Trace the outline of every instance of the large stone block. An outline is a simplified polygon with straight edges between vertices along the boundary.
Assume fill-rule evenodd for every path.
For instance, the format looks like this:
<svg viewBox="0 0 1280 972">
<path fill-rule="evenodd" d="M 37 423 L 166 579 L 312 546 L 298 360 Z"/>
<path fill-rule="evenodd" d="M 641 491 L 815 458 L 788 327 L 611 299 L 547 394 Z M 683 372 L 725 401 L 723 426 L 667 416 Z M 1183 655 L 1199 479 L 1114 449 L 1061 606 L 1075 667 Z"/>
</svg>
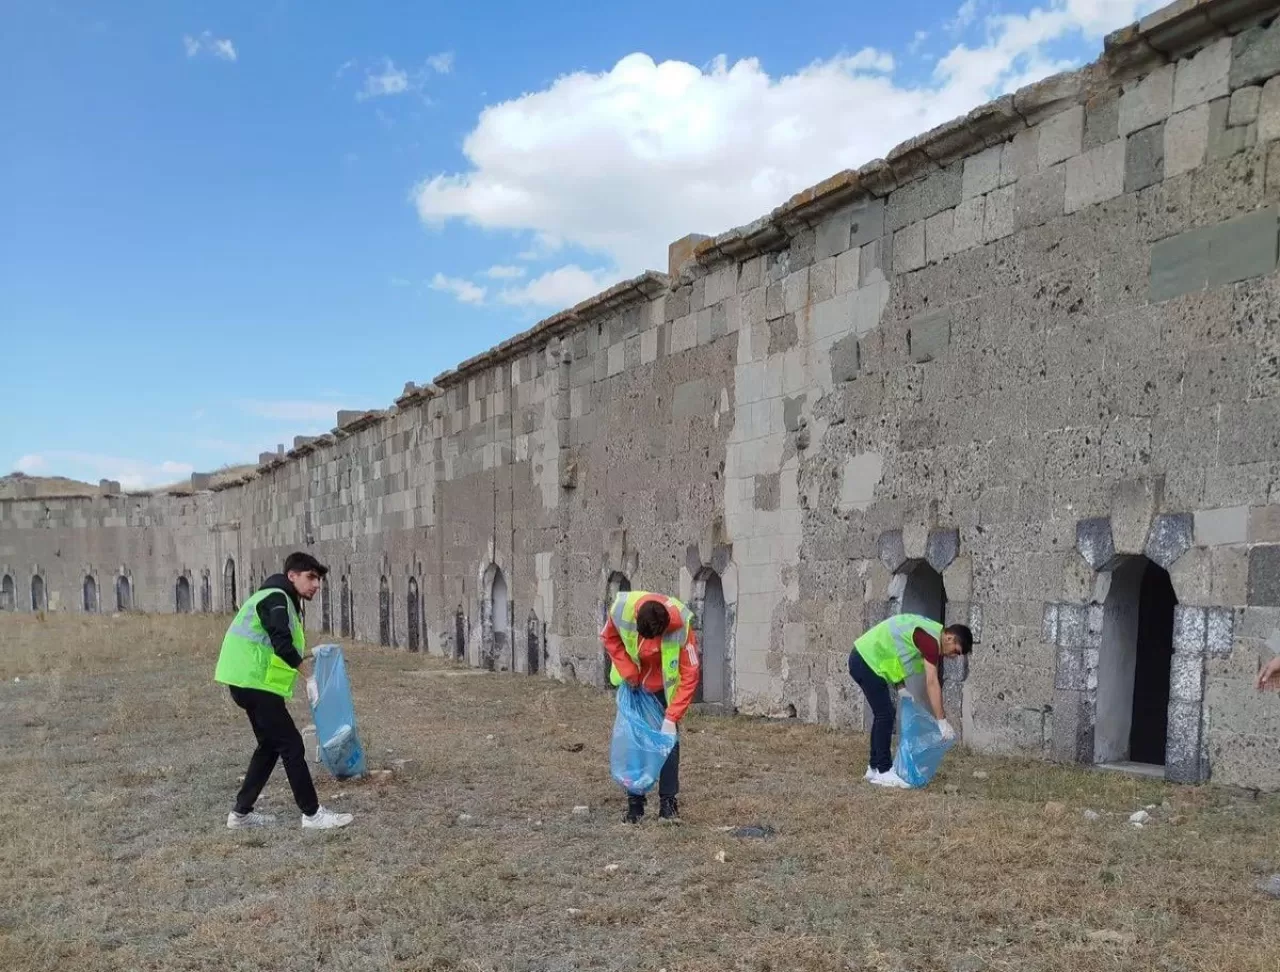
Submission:
<svg viewBox="0 0 1280 972">
<path fill-rule="evenodd" d="M 1016 185 L 1012 184 L 993 191 L 985 197 L 986 201 L 983 228 L 983 241 L 989 243 L 1009 236 L 1016 230 Z"/>
<path fill-rule="evenodd" d="M 923 268 L 926 262 L 925 222 L 921 220 L 895 232 L 893 239 L 893 268 L 895 273 L 904 273 Z"/>
<path fill-rule="evenodd" d="M 948 208 L 954 208 L 962 199 L 963 164 L 958 162 L 898 189 L 889 198 L 885 214 L 885 228 L 895 232 L 911 224 L 925 219 Z"/>
<path fill-rule="evenodd" d="M 1191 548 L 1193 541 L 1194 519 L 1191 514 L 1168 514 L 1155 517 L 1147 541 L 1144 552 L 1150 560 L 1167 570 Z"/>
<path fill-rule="evenodd" d="M 1141 478 L 1120 482 L 1113 487 L 1111 501 L 1112 510 L 1111 523 L 1116 553 L 1123 554 L 1139 554 L 1144 551 L 1156 511 L 1162 502 L 1162 483 L 1159 479 Z"/>
<path fill-rule="evenodd" d="M 1280 77 L 1268 81 L 1262 89 L 1258 104 L 1257 123 L 1257 137 L 1262 142 L 1273 141 L 1280 138 Z"/>
<path fill-rule="evenodd" d="M 966 200 L 983 195 L 999 187 L 1001 183 L 1001 167 L 1005 147 L 1002 143 L 963 160 L 962 197 Z"/>
<path fill-rule="evenodd" d="M 1233 89 L 1266 81 L 1273 76 L 1280 75 L 1280 21 L 1274 21 L 1267 26 L 1259 26 L 1238 34 L 1233 40 L 1233 49 L 1229 77 L 1229 86 Z"/>
<path fill-rule="evenodd" d="M 1174 608 L 1174 626 L 1172 638 L 1173 649 L 1176 654 L 1192 655 L 1198 657 L 1203 656 L 1207 643 L 1207 609 L 1180 604 Z"/>
<path fill-rule="evenodd" d="M 1248 588 L 1248 604 L 1254 607 L 1280 607 L 1280 545 L 1260 545 L 1252 548 L 1249 553 Z"/>
<path fill-rule="evenodd" d="M 1040 136 L 1038 146 L 1038 161 L 1040 169 L 1047 169 L 1056 164 L 1081 153 L 1084 124 L 1084 105 L 1077 105 L 1049 118 L 1040 124 Z"/>
<path fill-rule="evenodd" d="M 1170 700 L 1166 757 L 1166 779 L 1179 783 L 1199 783 L 1205 779 L 1206 762 L 1202 757 L 1202 703 L 1198 701 L 1186 701 Z"/>
<path fill-rule="evenodd" d="M 927 219 L 925 232 L 926 244 L 926 259 L 928 263 L 939 263 L 954 252 L 954 209 L 948 209 Z"/>
<path fill-rule="evenodd" d="M 1064 207 L 1066 213 L 1073 213 L 1092 205 L 1117 197 L 1125 191 L 1126 163 L 1126 142 L 1120 138 L 1078 156 L 1068 159 L 1066 165 L 1065 198 Z"/>
<path fill-rule="evenodd" d="M 878 541 L 878 549 L 881 562 L 892 573 L 898 573 L 907 561 L 903 531 L 899 530 L 883 532 Z"/>
<path fill-rule="evenodd" d="M 1119 137 L 1119 92 L 1114 89 L 1111 89 L 1093 97 L 1085 104 L 1085 121 L 1083 143 L 1083 150 L 1088 151 Z"/>
<path fill-rule="evenodd" d="M 1054 691 L 1053 716 L 1052 756 L 1055 761 L 1067 763 L 1092 763 L 1094 755 L 1094 735 L 1093 706 L 1086 693 L 1078 691 Z"/>
<path fill-rule="evenodd" d="M 984 241 L 984 228 L 986 205 L 986 197 L 980 196 L 964 201 L 954 212 L 954 224 L 952 244 L 954 252 L 960 252 L 981 245 Z"/>
<path fill-rule="evenodd" d="M 959 533 L 957 529 L 929 531 L 926 545 L 926 559 L 931 566 L 940 573 L 946 570 L 959 554 Z"/>
<path fill-rule="evenodd" d="M 1165 125 L 1165 177 L 1171 178 L 1193 170 L 1203 164 L 1207 156 L 1210 126 L 1210 105 L 1203 104 L 1170 116 Z"/>
<path fill-rule="evenodd" d="M 951 312 L 948 308 L 914 318 L 910 323 L 907 334 L 908 351 L 913 361 L 921 363 L 933 360 L 944 352 L 950 343 Z"/>
<path fill-rule="evenodd" d="M 1224 37 L 1203 48 L 1190 58 L 1177 63 L 1173 94 L 1172 110 L 1176 112 L 1228 95 L 1230 91 L 1229 77 L 1232 59 L 1232 38 Z"/>
<path fill-rule="evenodd" d="M 1230 98 L 1228 116 L 1228 125 L 1234 127 L 1242 127 L 1256 122 L 1258 119 L 1262 88 L 1256 85 L 1242 88 L 1233 92 Z"/>
<path fill-rule="evenodd" d="M 1119 102 L 1119 135 L 1124 136 L 1162 121 L 1171 114 L 1176 66 L 1171 64 L 1156 70 L 1147 76 L 1126 86 Z"/>
<path fill-rule="evenodd" d="M 1152 249 L 1151 272 L 1151 300 L 1161 301 L 1184 294 L 1265 275 L 1276 269 L 1280 232 L 1280 222 L 1275 206 L 1200 229 L 1188 231 L 1155 244 Z"/>
<path fill-rule="evenodd" d="M 850 247 L 852 216 L 850 208 L 846 207 L 826 217 L 816 228 L 814 259 L 820 261 L 847 251 Z"/>
<path fill-rule="evenodd" d="M 1129 136 L 1126 145 L 1124 192 L 1135 192 L 1160 182 L 1164 177 L 1164 124 L 1162 123 L 1144 129 Z"/>
<path fill-rule="evenodd" d="M 885 235 L 885 200 L 881 198 L 867 198 L 854 203 L 850 208 L 850 248 L 859 248 Z"/>
<path fill-rule="evenodd" d="M 1249 508 L 1244 506 L 1230 508 L 1198 511 L 1195 515 L 1195 541 L 1198 545 L 1207 547 L 1246 543 L 1248 538 Z"/>
<path fill-rule="evenodd" d="M 1081 520 L 1077 522 L 1076 549 L 1084 560 L 1095 570 L 1101 570 L 1107 567 L 1114 559 L 1116 552 L 1114 543 L 1110 518 L 1101 517 Z"/>
<path fill-rule="evenodd" d="M 1014 201 L 1014 221 L 1016 229 L 1023 229 L 1039 225 L 1064 214 L 1065 198 L 1065 167 L 1061 164 L 1018 181 Z"/>
</svg>

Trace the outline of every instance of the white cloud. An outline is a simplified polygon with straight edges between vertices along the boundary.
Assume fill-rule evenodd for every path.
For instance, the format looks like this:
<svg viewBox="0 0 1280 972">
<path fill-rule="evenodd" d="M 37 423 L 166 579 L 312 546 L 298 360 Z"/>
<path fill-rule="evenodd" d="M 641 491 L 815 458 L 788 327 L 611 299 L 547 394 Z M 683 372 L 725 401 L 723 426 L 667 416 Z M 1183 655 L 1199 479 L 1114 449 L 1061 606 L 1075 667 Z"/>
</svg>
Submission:
<svg viewBox="0 0 1280 972">
<path fill-rule="evenodd" d="M 333 422 L 338 410 L 347 407 L 343 404 L 329 401 L 295 400 L 246 400 L 239 403 L 240 408 L 247 413 L 261 418 L 296 421 L 323 422 Z"/>
<path fill-rule="evenodd" d="M 457 300 L 463 303 L 474 304 L 483 304 L 487 294 L 487 289 L 464 279 L 448 277 L 440 273 L 436 273 L 429 285 L 431 289 L 453 294 Z"/>
<path fill-rule="evenodd" d="M 955 15 L 947 26 L 948 30 L 955 32 L 963 30 L 972 24 L 977 18 L 979 4 L 977 0 L 965 0 L 958 9 Z"/>
<path fill-rule="evenodd" d="M 197 38 L 190 35 L 184 35 L 182 39 L 187 58 L 193 58 L 202 53 L 208 53 L 216 58 L 232 62 L 236 61 L 238 57 L 234 44 L 230 39 L 221 39 L 214 37 L 210 31 L 205 30 Z"/>
<path fill-rule="evenodd" d="M 15 469 L 20 472 L 30 475 L 37 475 L 47 467 L 47 461 L 44 456 L 36 454 L 28 454 L 20 457 L 15 464 Z"/>
<path fill-rule="evenodd" d="M 498 296 L 503 303 L 518 306 L 531 306 L 551 308 L 567 308 L 597 293 L 616 281 L 617 273 L 606 270 L 587 271 L 576 265 L 566 265 L 543 274 L 521 287 L 504 289 Z"/>
<path fill-rule="evenodd" d="M 1025 15 L 988 15 L 982 21 L 986 41 L 973 49 L 961 43 L 945 54 L 925 82 L 898 81 L 892 55 L 873 49 L 816 62 L 791 75 L 770 76 L 756 58 L 731 63 L 720 57 L 703 69 L 676 60 L 657 63 L 645 53 L 630 54 L 606 72 L 565 74 L 545 89 L 484 109 L 464 143 L 467 170 L 433 174 L 414 187 L 414 199 L 421 221 L 435 227 L 458 219 L 479 227 L 531 234 L 538 243 L 519 257 L 536 260 L 549 240 L 600 254 L 610 273 L 564 267 L 500 298 L 514 300 L 552 291 L 552 280 L 577 297 L 583 279 L 608 282 L 665 264 L 666 245 L 690 232 L 717 233 L 759 217 L 797 191 L 884 154 L 890 147 L 1063 65 L 1057 56 L 1062 40 L 1093 41 L 1158 4 L 1159 0 L 1051 0 Z"/>
<path fill-rule="evenodd" d="M 82 481 L 95 482 L 100 479 L 118 480 L 123 490 L 139 490 L 172 483 L 194 472 L 192 464 L 167 460 L 157 462 L 75 451 L 51 450 L 43 453 L 23 456 L 18 460 L 17 469 L 29 474 L 61 475 Z"/>
<path fill-rule="evenodd" d="M 930 36 L 928 31 L 922 30 L 918 30 L 914 35 L 912 40 L 908 46 L 908 53 L 915 54 L 920 50 L 924 43 Z"/>
<path fill-rule="evenodd" d="M 439 74 L 447 74 L 451 72 L 454 64 L 455 58 L 453 52 L 441 52 L 428 57 L 426 63 L 429 68 Z"/>
<path fill-rule="evenodd" d="M 526 272 L 525 268 L 517 266 L 501 265 L 496 265 L 489 268 L 485 271 L 485 275 L 492 279 L 513 279 L 525 277 Z"/>
<path fill-rule="evenodd" d="M 390 59 L 385 59 L 381 69 L 376 72 L 367 72 L 363 87 L 357 94 L 357 100 L 365 100 L 369 98 L 400 95 L 411 90 L 409 75 L 405 70 L 396 67 Z"/>
</svg>

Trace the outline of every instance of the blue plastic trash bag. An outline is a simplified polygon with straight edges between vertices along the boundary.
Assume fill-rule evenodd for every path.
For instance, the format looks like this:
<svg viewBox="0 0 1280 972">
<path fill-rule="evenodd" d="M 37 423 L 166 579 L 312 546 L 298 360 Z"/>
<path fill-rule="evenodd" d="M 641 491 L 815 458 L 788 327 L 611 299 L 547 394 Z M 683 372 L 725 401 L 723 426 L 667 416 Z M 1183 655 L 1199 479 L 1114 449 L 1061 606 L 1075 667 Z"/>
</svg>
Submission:
<svg viewBox="0 0 1280 972">
<path fill-rule="evenodd" d="M 667 759 L 677 742 L 677 735 L 662 733 L 661 727 L 665 717 L 660 703 L 652 694 L 623 683 L 616 692 L 617 710 L 610 752 L 611 771 L 613 778 L 631 794 L 643 795 L 653 788 Z"/>
<path fill-rule="evenodd" d="M 954 743 L 954 739 L 944 740 L 938 723 L 929 712 L 917 704 L 911 696 L 905 692 L 900 695 L 900 726 L 897 752 L 893 766 L 894 771 L 913 788 L 923 787 L 929 783 L 936 773 L 945 755 Z"/>
<path fill-rule="evenodd" d="M 327 769 L 339 780 L 364 775 L 367 771 L 364 751 L 359 739 L 350 684 L 347 675 L 341 646 L 327 643 L 314 649 L 314 677 L 316 684 L 316 697 L 311 702 L 321 760 Z"/>
</svg>

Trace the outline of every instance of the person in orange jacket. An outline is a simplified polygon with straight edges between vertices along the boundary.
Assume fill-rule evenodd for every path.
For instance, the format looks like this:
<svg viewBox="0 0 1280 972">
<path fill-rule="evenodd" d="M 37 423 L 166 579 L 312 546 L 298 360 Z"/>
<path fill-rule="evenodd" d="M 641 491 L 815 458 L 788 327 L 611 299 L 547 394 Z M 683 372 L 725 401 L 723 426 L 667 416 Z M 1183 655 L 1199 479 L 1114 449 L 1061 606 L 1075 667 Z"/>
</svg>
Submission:
<svg viewBox="0 0 1280 972">
<path fill-rule="evenodd" d="M 624 681 L 653 695 L 664 710 L 663 733 L 675 734 L 696 693 L 700 672 L 695 633 L 692 628 L 692 612 L 677 599 L 641 591 L 619 593 L 615 599 L 601 634 L 602 643 L 612 662 L 611 680 L 615 686 Z M 661 769 L 659 781 L 660 821 L 679 822 L 678 802 L 680 746 L 678 741 Z M 624 819 L 627 823 L 638 824 L 645 814 L 646 799 L 644 795 L 628 794 L 628 806 Z"/>
</svg>

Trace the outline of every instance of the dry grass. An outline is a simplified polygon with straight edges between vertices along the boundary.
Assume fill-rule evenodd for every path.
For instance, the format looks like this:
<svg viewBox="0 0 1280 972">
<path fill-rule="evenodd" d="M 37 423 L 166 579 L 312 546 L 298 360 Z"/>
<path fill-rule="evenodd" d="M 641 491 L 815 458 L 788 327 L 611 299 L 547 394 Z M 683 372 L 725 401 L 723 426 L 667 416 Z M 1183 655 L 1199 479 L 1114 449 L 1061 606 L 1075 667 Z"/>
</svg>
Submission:
<svg viewBox="0 0 1280 972">
<path fill-rule="evenodd" d="M 436 661 L 361 645 L 348 648 L 362 731 L 377 766 L 409 760 L 386 781 L 342 785 L 316 772 L 323 801 L 360 816 L 340 834 L 301 833 L 280 770 L 269 785 L 265 802 L 283 818 L 270 830 L 232 833 L 221 826 L 252 741 L 242 715 L 209 677 L 225 618 L 0 618 L 0 769 L 7 784 L 0 848 L 0 968 L 7 970 L 655 970 L 1018 970 L 1274 970 L 1280 953 L 1280 906 L 1252 889 L 1260 874 L 1280 869 L 1280 804 L 1274 799 L 955 753 L 930 790 L 906 793 L 878 792 L 856 780 L 865 762 L 864 737 L 810 726 L 692 717 L 685 740 L 683 828 L 617 824 L 620 798 L 606 770 L 611 702 L 590 689 L 510 676 L 465 673 Z M 720 826 L 769 823 L 779 834 L 767 842 L 731 838 Z M 1156 804 L 1156 822 L 1139 832 L 1125 818 L 1144 804 Z M 1067 805 L 1060 817 L 1044 813 L 1047 800 Z M 593 807 L 587 819 L 571 815 L 575 803 Z M 1085 807 L 1104 813 L 1097 823 L 1082 818 Z"/>
</svg>

